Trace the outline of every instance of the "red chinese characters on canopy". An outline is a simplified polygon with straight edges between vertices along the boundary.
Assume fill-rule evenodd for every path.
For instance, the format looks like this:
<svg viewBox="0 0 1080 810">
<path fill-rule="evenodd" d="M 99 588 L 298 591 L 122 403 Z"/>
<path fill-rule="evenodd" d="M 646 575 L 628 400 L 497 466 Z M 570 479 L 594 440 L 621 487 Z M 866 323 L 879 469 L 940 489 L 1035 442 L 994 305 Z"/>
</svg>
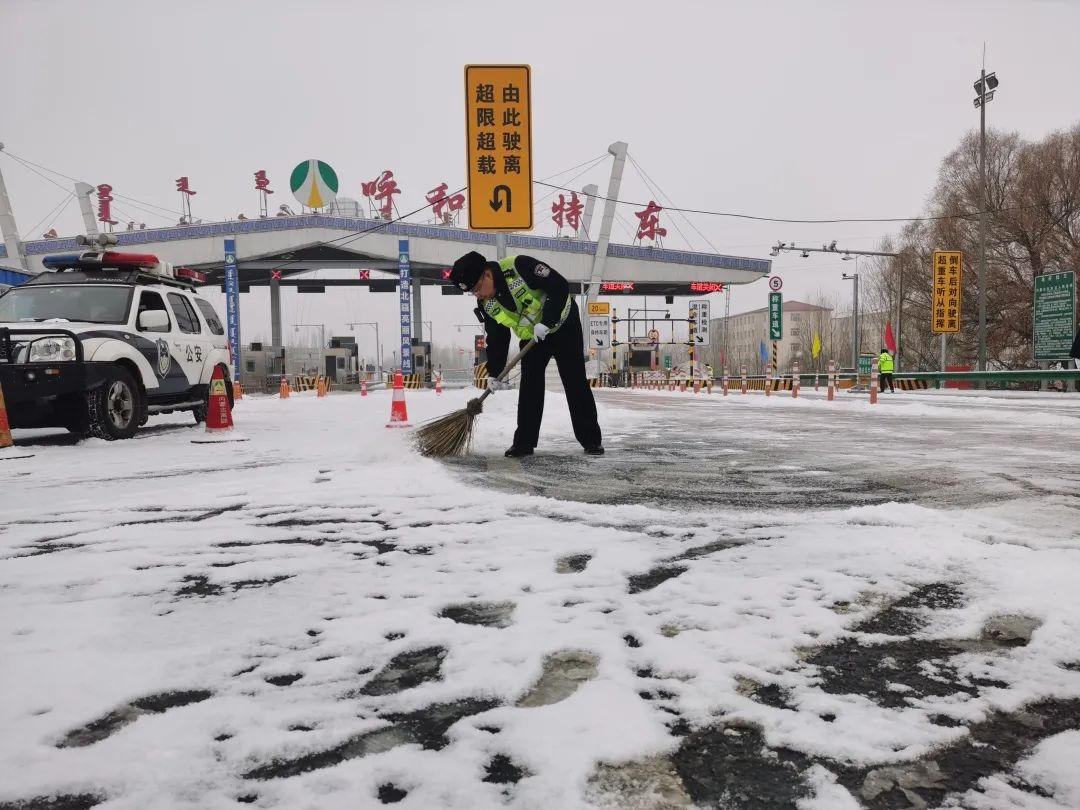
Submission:
<svg viewBox="0 0 1080 810">
<path fill-rule="evenodd" d="M 190 188 L 189 179 L 186 175 L 176 179 L 176 190 L 185 195 L 192 196 L 198 193 Z"/>
<path fill-rule="evenodd" d="M 450 224 L 454 219 L 456 213 L 463 209 L 465 202 L 465 196 L 459 193 L 449 196 L 447 195 L 448 183 L 443 183 L 427 193 L 425 198 L 432 207 L 433 212 L 437 220 L 441 220 L 445 224 Z"/>
<path fill-rule="evenodd" d="M 105 184 L 97 185 L 98 205 L 98 221 L 110 225 L 114 225 L 118 222 L 112 219 L 111 208 L 111 203 L 113 199 L 111 192 L 113 189 L 111 185 Z"/>
<path fill-rule="evenodd" d="M 266 170 L 259 170 L 254 173 L 256 190 L 268 194 L 275 193 L 269 187 L 269 181 L 267 175 Z"/>
<path fill-rule="evenodd" d="M 391 170 L 384 170 L 375 180 L 362 183 L 362 195 L 380 203 L 377 207 L 380 214 L 386 219 L 392 218 L 393 212 L 393 195 L 402 194 Z"/>
<path fill-rule="evenodd" d="M 654 240 L 667 235 L 667 229 L 659 227 L 659 214 L 663 209 L 654 201 L 650 200 L 645 210 L 634 213 L 639 220 L 639 225 L 635 239 L 642 240 L 647 239 Z"/>
<path fill-rule="evenodd" d="M 581 215 L 584 210 L 584 204 L 580 201 L 576 192 L 572 192 L 570 200 L 566 200 L 565 195 L 560 194 L 557 202 L 552 204 L 552 219 L 558 226 L 560 230 L 565 225 L 576 232 L 580 229 L 581 221 Z"/>
</svg>

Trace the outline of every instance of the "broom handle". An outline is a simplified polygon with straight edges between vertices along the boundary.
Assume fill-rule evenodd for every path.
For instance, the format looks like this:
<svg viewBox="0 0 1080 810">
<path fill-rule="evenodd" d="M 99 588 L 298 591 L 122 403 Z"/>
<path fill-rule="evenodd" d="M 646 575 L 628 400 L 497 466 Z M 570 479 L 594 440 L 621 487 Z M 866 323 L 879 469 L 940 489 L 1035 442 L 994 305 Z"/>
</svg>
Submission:
<svg viewBox="0 0 1080 810">
<path fill-rule="evenodd" d="M 535 346 L 537 342 L 535 338 L 529 341 L 514 357 L 509 360 L 501 374 L 496 379 L 500 381 L 504 381 L 512 370 L 522 359 L 529 350 Z M 483 402 L 493 391 L 489 388 L 479 397 L 479 401 Z"/>
</svg>

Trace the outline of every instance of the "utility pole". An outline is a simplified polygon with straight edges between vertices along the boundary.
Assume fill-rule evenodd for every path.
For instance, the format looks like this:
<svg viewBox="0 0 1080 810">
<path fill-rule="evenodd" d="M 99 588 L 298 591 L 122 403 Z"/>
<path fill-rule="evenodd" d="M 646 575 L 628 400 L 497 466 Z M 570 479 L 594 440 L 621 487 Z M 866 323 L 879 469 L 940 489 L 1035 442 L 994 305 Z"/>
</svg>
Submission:
<svg viewBox="0 0 1080 810">
<path fill-rule="evenodd" d="M 983 63 L 979 80 L 973 84 L 978 97 L 974 98 L 974 106 L 980 110 L 980 148 L 979 167 L 980 173 L 979 190 L 979 233 L 978 300 L 978 371 L 986 371 L 986 277 L 987 273 L 986 250 L 986 217 L 988 205 L 986 167 L 986 147 L 985 114 L 986 104 L 993 98 L 995 89 L 999 83 L 994 72 L 987 74 L 985 68 L 985 46 L 984 44 Z M 985 389 L 985 382 L 980 380 L 979 385 L 980 389 Z"/>
</svg>

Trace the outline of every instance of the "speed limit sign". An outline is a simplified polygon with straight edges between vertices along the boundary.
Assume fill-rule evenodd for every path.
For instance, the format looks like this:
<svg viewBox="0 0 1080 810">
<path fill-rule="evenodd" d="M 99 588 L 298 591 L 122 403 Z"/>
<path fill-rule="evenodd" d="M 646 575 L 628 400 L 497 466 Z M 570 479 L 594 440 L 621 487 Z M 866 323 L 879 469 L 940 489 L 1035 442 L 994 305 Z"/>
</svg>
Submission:
<svg viewBox="0 0 1080 810">
<path fill-rule="evenodd" d="M 769 286 L 772 291 L 780 291 L 782 287 L 783 283 L 781 278 L 777 276 L 771 276 L 768 281 Z"/>
</svg>

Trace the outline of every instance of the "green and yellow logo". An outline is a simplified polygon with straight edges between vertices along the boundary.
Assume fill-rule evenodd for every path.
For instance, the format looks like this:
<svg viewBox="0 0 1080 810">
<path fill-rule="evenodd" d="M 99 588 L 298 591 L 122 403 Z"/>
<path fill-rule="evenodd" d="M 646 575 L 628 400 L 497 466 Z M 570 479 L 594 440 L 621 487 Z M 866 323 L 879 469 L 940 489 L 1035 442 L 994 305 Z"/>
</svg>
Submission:
<svg viewBox="0 0 1080 810">
<path fill-rule="evenodd" d="M 335 172 L 329 164 L 313 159 L 298 164 L 292 172 L 290 179 L 290 187 L 296 199 L 307 208 L 318 209 L 328 206 L 334 201 L 339 187 L 338 178 Z"/>
</svg>

